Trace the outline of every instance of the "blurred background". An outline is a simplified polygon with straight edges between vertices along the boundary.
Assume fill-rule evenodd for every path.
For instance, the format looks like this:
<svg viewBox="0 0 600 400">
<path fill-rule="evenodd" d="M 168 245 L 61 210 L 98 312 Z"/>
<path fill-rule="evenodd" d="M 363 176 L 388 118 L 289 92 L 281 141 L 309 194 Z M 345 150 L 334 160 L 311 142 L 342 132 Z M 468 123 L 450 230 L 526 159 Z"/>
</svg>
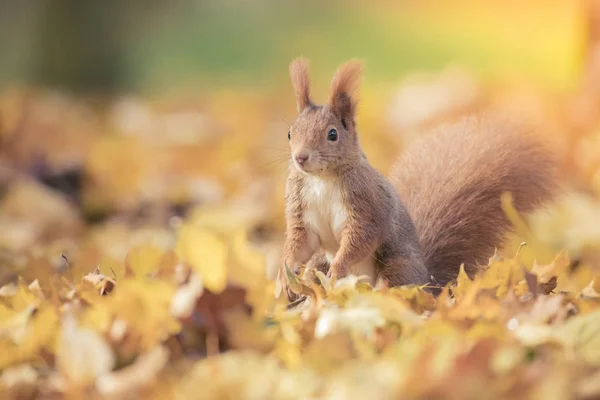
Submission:
<svg viewBox="0 0 600 400">
<path fill-rule="evenodd" d="M 310 59 L 314 93 L 323 102 L 335 67 L 350 58 L 364 59 L 367 68 L 358 120 L 366 152 L 375 166 L 385 172 L 404 145 L 427 128 L 470 112 L 492 108 L 532 124 L 564 150 L 564 169 L 571 195 L 552 210 L 533 219 L 531 229 L 551 249 L 568 248 L 575 257 L 597 265 L 600 211 L 600 136 L 597 116 L 600 104 L 599 2 L 591 0 L 494 0 L 348 1 L 202 0 L 142 1 L 90 0 L 0 1 L 0 248 L 8 261 L 15 255 L 37 248 L 78 259 L 84 252 L 88 266 L 106 259 L 123 260 L 130 247 L 147 241 L 166 248 L 173 244 L 172 229 L 184 217 L 226 233 L 244 227 L 253 243 L 268 250 L 270 271 L 278 264 L 283 228 L 283 190 L 287 153 L 286 132 L 296 113 L 287 67 L 292 58 L 302 55 Z"/>
<path fill-rule="evenodd" d="M 317 83 L 322 83 L 341 60 L 357 56 L 368 61 L 369 83 L 390 84 L 415 69 L 440 69 L 451 63 L 459 63 L 474 68 L 486 77 L 517 77 L 556 88 L 571 88 L 580 61 L 583 30 L 583 4 L 578 1 L 557 0 L 521 2 L 488 0 L 479 2 L 430 0 L 424 1 L 290 1 L 283 3 L 272 0 L 244 1 L 177 0 L 166 3 L 158 1 L 103 2 L 60 0 L 51 2 L 41 1 L 2 2 L 0 49 L 3 55 L 0 76 L 2 84 L 21 82 L 55 86 L 71 90 L 117 93 L 125 91 L 155 92 L 193 85 L 195 89 L 218 88 L 224 86 L 279 87 L 287 77 L 285 65 L 294 57 L 303 54 L 315 60 Z"/>
</svg>

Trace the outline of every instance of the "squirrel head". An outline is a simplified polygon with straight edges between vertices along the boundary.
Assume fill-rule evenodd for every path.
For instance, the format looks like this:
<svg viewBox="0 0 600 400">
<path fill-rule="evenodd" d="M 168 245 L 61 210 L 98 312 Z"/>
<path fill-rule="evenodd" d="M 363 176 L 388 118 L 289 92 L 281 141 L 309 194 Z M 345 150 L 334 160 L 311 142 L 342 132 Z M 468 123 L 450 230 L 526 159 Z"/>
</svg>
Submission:
<svg viewBox="0 0 600 400">
<path fill-rule="evenodd" d="M 341 168 L 353 165 L 359 160 L 362 155 L 357 135 L 355 117 L 357 102 L 357 94 L 362 72 L 362 64 L 356 60 L 352 60 L 340 66 L 332 79 L 329 100 L 327 104 L 321 105 L 314 104 L 310 97 L 310 88 L 307 61 L 299 57 L 290 63 L 290 74 L 296 97 L 297 103 L 298 116 L 290 128 L 288 135 L 294 167 L 307 174 L 319 175 L 334 172 Z"/>
</svg>

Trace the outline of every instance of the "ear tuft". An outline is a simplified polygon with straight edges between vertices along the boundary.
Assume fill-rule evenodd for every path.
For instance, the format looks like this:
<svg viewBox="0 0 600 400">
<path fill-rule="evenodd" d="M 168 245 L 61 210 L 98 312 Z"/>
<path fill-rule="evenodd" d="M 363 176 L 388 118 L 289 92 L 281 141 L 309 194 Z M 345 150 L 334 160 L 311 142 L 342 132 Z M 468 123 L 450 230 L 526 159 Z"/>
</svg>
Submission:
<svg viewBox="0 0 600 400">
<path fill-rule="evenodd" d="M 310 80 L 308 70 L 308 61 L 302 57 L 299 57 L 292 61 L 289 68 L 292 84 L 294 88 L 297 102 L 297 108 L 298 112 L 302 111 L 303 109 L 312 104 L 310 98 Z"/>
<path fill-rule="evenodd" d="M 336 115 L 338 115 L 345 124 L 346 119 L 354 122 L 354 118 L 358 101 L 358 90 L 361 82 L 363 66 L 361 62 L 357 60 L 350 60 L 338 68 L 332 80 L 329 104 Z"/>
</svg>

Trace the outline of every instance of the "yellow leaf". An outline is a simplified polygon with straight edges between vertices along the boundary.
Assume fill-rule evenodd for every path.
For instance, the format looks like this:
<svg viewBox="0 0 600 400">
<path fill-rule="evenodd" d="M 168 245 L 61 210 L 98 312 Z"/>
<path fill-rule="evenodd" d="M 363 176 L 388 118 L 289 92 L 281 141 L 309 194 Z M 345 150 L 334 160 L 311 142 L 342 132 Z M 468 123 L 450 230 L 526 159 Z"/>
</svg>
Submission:
<svg viewBox="0 0 600 400">
<path fill-rule="evenodd" d="M 508 260 L 493 260 L 482 276 L 480 281 L 482 288 L 489 289 L 496 289 L 498 298 L 504 296 L 507 292 L 511 284 L 517 280 L 523 273 L 517 260 L 512 259 Z"/>
<path fill-rule="evenodd" d="M 578 293 L 585 289 L 594 279 L 594 271 L 588 264 L 581 264 L 574 271 L 562 273 L 558 276 L 556 290 L 558 292 L 563 292 Z"/>
<path fill-rule="evenodd" d="M 584 315 L 579 315 L 569 320 L 565 325 L 558 329 L 556 336 L 573 348 L 577 353 L 581 357 L 588 363 L 596 367 L 600 366 L 600 310 L 595 311 Z"/>
<path fill-rule="evenodd" d="M 20 326 L 20 333 L 18 337 L 18 343 L 0 339 L 0 343 L 2 351 L 0 351 L 0 369 L 25 361 L 38 357 L 38 352 L 44 348 L 53 351 L 53 346 L 58 322 L 56 312 L 52 307 L 42 306 L 31 317 Z"/>
<path fill-rule="evenodd" d="M 233 255 L 229 273 L 230 279 L 239 285 L 249 289 L 253 288 L 259 285 L 264 285 L 266 278 L 266 266 L 265 255 L 259 251 L 250 247 L 245 230 L 239 230 L 233 235 L 232 244 L 232 251 Z"/>
<path fill-rule="evenodd" d="M 210 231 L 191 225 L 184 225 L 180 231 L 176 250 L 179 258 L 190 266 L 202 279 L 205 288 L 215 293 L 219 293 L 226 287 L 227 281 L 227 248 L 224 242 L 218 237 Z"/>
<path fill-rule="evenodd" d="M 298 367 L 301 363 L 301 353 L 298 344 L 283 340 L 278 340 L 275 346 L 275 352 L 285 365 L 290 368 Z"/>
<path fill-rule="evenodd" d="M 269 329 L 264 328 L 262 319 L 252 319 L 242 311 L 234 310 L 224 315 L 224 320 L 230 331 L 230 335 L 229 339 L 233 348 L 244 349 L 254 349 L 266 352 L 273 348 L 277 330 L 274 326 Z"/>
<path fill-rule="evenodd" d="M 207 205 L 199 207 L 193 211 L 189 218 L 190 223 L 198 227 L 222 234 L 229 234 L 233 232 L 237 232 L 242 229 L 246 229 L 260 221 L 263 216 L 262 211 L 264 206 L 255 202 L 246 201 L 236 204 L 217 204 Z"/>
<path fill-rule="evenodd" d="M 483 339 L 492 338 L 502 339 L 507 335 L 505 330 L 500 327 L 497 323 L 485 321 L 480 321 L 471 328 L 466 337 L 472 340 L 479 340 Z"/>
<path fill-rule="evenodd" d="M 29 321 L 37 310 L 39 305 L 37 301 L 19 313 L 11 312 L 9 310 L 5 310 L 3 306 L 0 315 L 6 315 L 11 317 L 1 321 L 0 326 L 0 338 L 10 338 L 13 343 L 18 344 L 22 341 L 23 337 L 27 334 Z"/>
<path fill-rule="evenodd" d="M 167 282 L 149 280 L 127 279 L 122 282 L 117 291 L 110 296 L 106 297 L 103 306 L 107 308 L 109 313 L 124 321 L 128 328 L 128 338 L 131 342 L 131 346 L 135 346 L 135 350 L 147 350 L 153 347 L 159 342 L 164 341 L 169 335 L 179 332 L 180 327 L 176 319 L 171 315 L 170 310 L 175 292 L 175 286 Z M 89 310 L 93 313 L 97 310 Z"/>
<path fill-rule="evenodd" d="M 593 280 L 592 286 L 594 290 L 596 293 L 600 293 L 600 277 L 595 277 Z"/>
<path fill-rule="evenodd" d="M 114 280 L 103 275 L 99 273 L 99 268 L 92 273 L 88 274 L 82 278 L 82 282 L 90 285 L 97 289 L 99 294 L 104 295 L 109 293 L 113 290 L 115 286 L 115 282 Z"/>
<path fill-rule="evenodd" d="M 512 193 L 506 192 L 501 195 L 501 205 L 507 217 L 513 225 L 515 230 L 515 234 L 524 239 L 528 246 L 523 250 L 524 254 L 529 252 L 536 255 L 536 259 L 546 262 L 546 260 L 551 260 L 553 255 L 551 251 L 538 240 L 534 235 L 524 219 L 522 217 L 513 205 Z"/>
<path fill-rule="evenodd" d="M 101 297 L 97 296 L 97 303 L 95 303 L 93 307 L 88 309 L 83 315 L 80 320 L 81 326 L 103 332 L 108 330 L 110 326 L 113 321 L 113 316 L 110 310 L 106 305 L 106 298 Z"/>
<path fill-rule="evenodd" d="M 9 306 L 15 311 L 22 311 L 29 307 L 33 303 L 37 301 L 36 295 L 30 290 L 29 285 L 26 284 L 24 280 L 20 279 L 16 288 L 17 290 L 12 292 L 10 296 L 6 296 L 6 301 Z"/>
<path fill-rule="evenodd" d="M 472 286 L 472 281 L 468 276 L 464 268 L 464 264 L 461 264 L 460 270 L 457 278 L 457 282 L 456 286 L 452 288 L 452 292 L 455 296 L 455 297 L 459 299 L 465 296 L 465 295 Z"/>
<path fill-rule="evenodd" d="M 157 271 L 160 262 L 163 255 L 163 252 L 156 246 L 147 245 L 134 248 L 130 250 L 127 256 L 126 263 L 127 266 L 136 276 L 141 277 L 151 274 Z"/>
<path fill-rule="evenodd" d="M 535 264 L 532 269 L 531 272 L 537 275 L 539 282 L 543 283 L 548 282 L 553 278 L 560 276 L 563 272 L 569 265 L 569 260 L 568 255 L 566 250 L 558 254 L 551 263 L 547 265 L 543 265 Z"/>
</svg>

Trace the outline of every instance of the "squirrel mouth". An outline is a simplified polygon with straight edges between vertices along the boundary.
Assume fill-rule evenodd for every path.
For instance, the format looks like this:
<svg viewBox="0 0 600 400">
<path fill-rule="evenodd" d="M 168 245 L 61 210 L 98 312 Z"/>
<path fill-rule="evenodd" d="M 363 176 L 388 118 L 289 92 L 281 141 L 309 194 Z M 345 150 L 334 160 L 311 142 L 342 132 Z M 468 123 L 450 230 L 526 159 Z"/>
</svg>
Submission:
<svg viewBox="0 0 600 400">
<path fill-rule="evenodd" d="M 307 172 L 304 166 L 295 161 L 294 160 L 294 164 L 296 168 L 302 172 Z"/>
<path fill-rule="evenodd" d="M 301 172 L 305 173 L 306 174 L 310 174 L 311 172 L 309 165 L 305 164 L 303 165 L 295 161 L 294 160 L 294 164 L 297 169 Z"/>
<path fill-rule="evenodd" d="M 325 173 L 326 169 L 324 168 L 320 168 L 314 165 L 300 165 L 299 163 L 295 162 L 294 163 L 294 164 L 297 169 L 297 170 L 306 175 L 315 176 L 321 176 Z"/>
</svg>

